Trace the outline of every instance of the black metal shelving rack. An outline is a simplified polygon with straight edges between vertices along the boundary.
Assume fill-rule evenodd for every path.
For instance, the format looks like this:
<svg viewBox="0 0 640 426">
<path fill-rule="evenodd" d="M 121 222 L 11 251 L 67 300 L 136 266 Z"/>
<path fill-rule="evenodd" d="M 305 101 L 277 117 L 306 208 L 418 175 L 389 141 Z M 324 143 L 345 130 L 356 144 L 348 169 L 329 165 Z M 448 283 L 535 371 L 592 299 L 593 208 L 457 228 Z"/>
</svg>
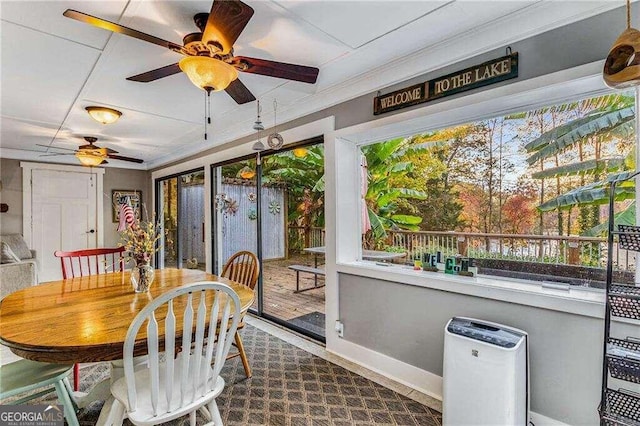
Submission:
<svg viewBox="0 0 640 426">
<path fill-rule="evenodd" d="M 611 378 L 617 379 L 634 384 L 640 384 L 640 336 L 635 337 L 617 338 L 611 336 L 611 317 L 617 317 L 640 321 L 640 287 L 613 283 L 613 250 L 614 236 L 618 235 L 618 244 L 619 248 L 640 252 L 640 226 L 618 225 L 618 231 L 614 231 L 614 205 L 617 185 L 622 182 L 636 177 L 640 172 L 636 172 L 622 179 L 613 181 L 610 186 L 609 202 L 608 243 L 606 283 L 606 302 L 604 328 L 601 404 L 599 408 L 601 426 L 607 425 L 623 425 L 640 426 L 640 394 L 624 389 L 615 390 L 609 387 Z M 640 254 L 636 259 L 636 264 L 640 259 Z"/>
</svg>

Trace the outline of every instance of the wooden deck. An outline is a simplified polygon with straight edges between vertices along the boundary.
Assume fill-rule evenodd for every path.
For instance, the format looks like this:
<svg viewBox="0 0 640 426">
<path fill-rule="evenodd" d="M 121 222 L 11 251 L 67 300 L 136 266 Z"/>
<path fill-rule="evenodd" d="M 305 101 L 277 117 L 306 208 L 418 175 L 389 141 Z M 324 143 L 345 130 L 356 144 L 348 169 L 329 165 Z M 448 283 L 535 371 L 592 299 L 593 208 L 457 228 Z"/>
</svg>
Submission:
<svg viewBox="0 0 640 426">
<path fill-rule="evenodd" d="M 294 293 L 296 286 L 296 272 L 286 267 L 293 264 L 314 266 L 314 257 L 310 254 L 296 254 L 288 259 L 267 261 L 263 263 L 264 307 L 265 313 L 287 320 L 314 312 L 325 312 L 325 296 L 324 287 L 299 293 Z M 314 287 L 314 279 L 312 274 L 300 273 L 300 289 Z M 323 267 L 324 258 L 319 255 L 319 267 Z M 318 284 L 324 284 L 324 277 L 318 277 Z M 258 307 L 256 302 L 253 307 Z"/>
<path fill-rule="evenodd" d="M 266 313 L 284 320 L 290 320 L 297 317 L 315 312 L 325 313 L 325 296 L 324 287 L 298 293 L 294 293 L 296 286 L 296 272 L 287 268 L 290 264 L 314 266 L 314 256 L 310 254 L 294 254 L 289 259 L 273 260 L 266 261 L 263 265 L 264 305 L 264 309 Z M 300 273 L 300 289 L 310 288 L 314 286 L 314 279 L 312 274 L 306 273 Z M 320 255 L 318 259 L 318 267 L 324 268 L 324 257 Z M 318 277 L 318 285 L 324 284 L 324 277 Z M 204 269 L 204 263 L 200 263 L 195 269 Z M 257 310 L 257 299 L 251 307 Z M 176 267 L 166 262 L 165 267 Z"/>
</svg>

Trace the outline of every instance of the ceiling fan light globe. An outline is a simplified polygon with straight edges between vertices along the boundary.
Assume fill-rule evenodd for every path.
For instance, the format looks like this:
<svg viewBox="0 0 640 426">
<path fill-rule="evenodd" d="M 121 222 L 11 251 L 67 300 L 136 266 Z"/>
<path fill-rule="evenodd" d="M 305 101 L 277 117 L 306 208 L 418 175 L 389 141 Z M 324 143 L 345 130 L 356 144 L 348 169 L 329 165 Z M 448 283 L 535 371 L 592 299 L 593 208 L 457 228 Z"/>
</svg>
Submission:
<svg viewBox="0 0 640 426">
<path fill-rule="evenodd" d="M 75 154 L 75 155 L 82 165 L 87 166 L 97 166 L 103 163 L 104 159 L 102 156 L 97 156 L 92 153 L 88 153 L 80 151 Z"/>
<path fill-rule="evenodd" d="M 98 106 L 89 106 L 85 108 L 85 109 L 92 118 L 97 121 L 103 124 L 111 124 L 118 120 L 122 114 L 120 111 L 110 108 Z"/>
<path fill-rule="evenodd" d="M 204 90 L 219 91 L 226 89 L 230 83 L 238 78 L 238 72 L 234 67 L 220 60 L 205 56 L 187 56 L 180 60 L 179 65 L 180 69 L 185 73 L 194 85 Z"/>
</svg>

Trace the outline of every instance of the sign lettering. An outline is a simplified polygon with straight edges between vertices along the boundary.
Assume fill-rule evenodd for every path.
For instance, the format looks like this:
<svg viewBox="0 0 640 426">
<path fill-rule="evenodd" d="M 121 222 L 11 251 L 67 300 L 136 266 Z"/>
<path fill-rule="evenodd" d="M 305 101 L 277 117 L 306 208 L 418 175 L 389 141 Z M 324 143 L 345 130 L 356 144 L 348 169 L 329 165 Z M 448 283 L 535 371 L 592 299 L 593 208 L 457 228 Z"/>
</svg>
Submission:
<svg viewBox="0 0 640 426">
<path fill-rule="evenodd" d="M 423 83 L 392 92 L 388 94 L 379 96 L 374 99 L 374 115 L 376 115 L 403 108 L 479 87 L 518 77 L 518 52 L 513 54 L 500 58 Z"/>
<path fill-rule="evenodd" d="M 381 109 L 386 110 L 392 110 L 406 105 L 410 105 L 421 102 L 425 95 L 425 85 L 423 84 L 413 86 L 397 91 L 391 93 L 377 98 Z"/>
</svg>

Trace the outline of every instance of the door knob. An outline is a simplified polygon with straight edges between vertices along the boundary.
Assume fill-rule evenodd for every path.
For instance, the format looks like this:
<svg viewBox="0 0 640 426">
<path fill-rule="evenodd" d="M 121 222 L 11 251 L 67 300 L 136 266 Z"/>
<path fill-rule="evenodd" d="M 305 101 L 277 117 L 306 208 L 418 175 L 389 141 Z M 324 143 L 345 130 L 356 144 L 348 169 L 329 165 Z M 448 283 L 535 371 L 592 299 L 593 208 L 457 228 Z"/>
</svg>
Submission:
<svg viewBox="0 0 640 426">
<path fill-rule="evenodd" d="M 93 229 L 90 230 L 85 233 L 91 233 L 91 234 L 95 233 L 95 230 Z"/>
</svg>

